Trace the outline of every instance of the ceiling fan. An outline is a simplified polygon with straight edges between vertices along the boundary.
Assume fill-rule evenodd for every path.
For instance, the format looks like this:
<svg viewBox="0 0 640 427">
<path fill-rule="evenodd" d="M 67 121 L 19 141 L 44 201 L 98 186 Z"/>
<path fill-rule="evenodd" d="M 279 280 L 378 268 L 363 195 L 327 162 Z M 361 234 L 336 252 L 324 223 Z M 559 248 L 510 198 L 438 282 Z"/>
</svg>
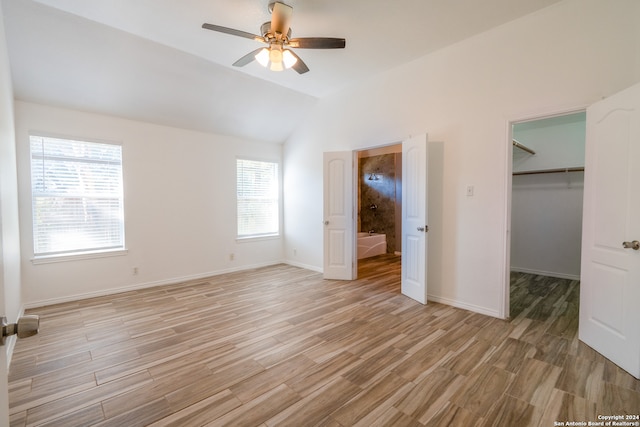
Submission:
<svg viewBox="0 0 640 427">
<path fill-rule="evenodd" d="M 263 66 L 273 71 L 281 71 L 286 68 L 292 68 L 301 75 L 309 71 L 309 69 L 299 56 L 289 48 L 326 49 L 334 49 L 345 48 L 346 42 L 344 38 L 311 37 L 307 38 L 291 38 L 290 23 L 293 7 L 280 2 L 271 2 L 268 7 L 272 16 L 270 21 L 261 25 L 261 36 L 230 28 L 207 23 L 202 24 L 202 28 L 237 36 L 251 39 L 268 45 L 268 47 L 262 47 L 251 52 L 236 61 L 232 66 L 243 67 L 255 59 Z"/>
</svg>

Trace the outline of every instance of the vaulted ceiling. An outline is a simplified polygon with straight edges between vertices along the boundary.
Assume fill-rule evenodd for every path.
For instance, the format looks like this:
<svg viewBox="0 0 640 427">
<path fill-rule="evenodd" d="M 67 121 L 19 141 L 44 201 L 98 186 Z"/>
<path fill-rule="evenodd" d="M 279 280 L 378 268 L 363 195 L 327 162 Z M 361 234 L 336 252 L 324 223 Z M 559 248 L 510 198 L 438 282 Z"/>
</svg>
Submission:
<svg viewBox="0 0 640 427">
<path fill-rule="evenodd" d="M 272 72 L 254 62 L 242 68 L 230 66 L 237 59 L 261 45 L 252 40 L 204 30 L 200 26 L 206 22 L 259 34 L 261 24 L 270 19 L 266 0 L 1 0 L 16 98 L 168 125 L 271 142 L 283 142 L 312 109 L 318 99 L 375 75 L 555 3 L 561 0 L 401 0 L 384 2 L 375 0 L 284 0 L 293 7 L 292 28 L 293 37 L 345 37 L 348 45 L 342 50 L 296 50 L 310 68 L 310 72 L 300 75 L 291 70 Z"/>
</svg>

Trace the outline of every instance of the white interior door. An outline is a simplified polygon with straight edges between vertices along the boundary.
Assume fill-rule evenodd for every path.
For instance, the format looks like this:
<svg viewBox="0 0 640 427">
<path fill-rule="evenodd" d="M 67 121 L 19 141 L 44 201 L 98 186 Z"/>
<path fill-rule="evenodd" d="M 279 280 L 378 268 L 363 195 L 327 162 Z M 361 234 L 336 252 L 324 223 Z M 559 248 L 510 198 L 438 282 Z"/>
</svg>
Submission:
<svg viewBox="0 0 640 427">
<path fill-rule="evenodd" d="M 427 168 L 428 162 L 427 135 L 423 134 L 402 142 L 402 248 L 401 271 L 401 290 L 403 294 L 423 304 L 427 301 L 427 224 Z"/>
<path fill-rule="evenodd" d="M 323 174 L 324 194 L 324 232 L 323 239 L 324 249 L 323 274 L 325 279 L 353 280 L 355 276 L 353 214 L 353 152 L 326 152 L 324 156 L 324 170 Z"/>
<path fill-rule="evenodd" d="M 2 346 L 0 349 L 0 426 L 9 426 L 9 417 L 8 412 L 9 408 L 8 403 L 8 378 L 7 363 L 6 346 Z M 4 311 L 4 289 L 0 289 L 0 306 Z"/>
<path fill-rule="evenodd" d="M 7 346 L 0 346 L 0 426 L 9 426 L 9 417 L 8 412 L 9 408 L 8 403 L 8 381 L 7 358 Z M 2 216 L 0 212 L 0 316 L 3 316 L 7 314 L 5 303 L 4 278 L 3 252 L 2 243 Z"/>
<path fill-rule="evenodd" d="M 587 123 L 581 279 L 579 333 L 580 339 L 634 376 L 640 378 L 640 292 L 640 250 L 623 247 L 623 242 L 629 242 L 640 241 L 640 83 L 626 90 L 596 103 L 587 109 Z"/>
</svg>

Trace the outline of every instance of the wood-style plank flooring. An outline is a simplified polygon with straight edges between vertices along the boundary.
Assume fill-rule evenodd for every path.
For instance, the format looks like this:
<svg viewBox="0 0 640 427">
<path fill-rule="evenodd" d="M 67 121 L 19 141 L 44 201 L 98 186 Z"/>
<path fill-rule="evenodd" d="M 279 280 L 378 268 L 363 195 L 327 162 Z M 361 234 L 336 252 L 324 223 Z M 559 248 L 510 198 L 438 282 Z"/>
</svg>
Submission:
<svg viewBox="0 0 640 427">
<path fill-rule="evenodd" d="M 382 256 L 362 261 L 359 280 L 351 282 L 325 280 L 317 273 L 284 264 L 207 279 L 29 310 L 42 316 L 40 334 L 17 342 L 10 370 L 10 426 L 277 426 L 553 426 L 555 421 L 595 421 L 597 414 L 637 414 L 640 410 L 640 382 L 577 340 L 578 283 L 516 274 L 512 276 L 512 321 L 505 321 L 435 303 L 423 306 L 399 294 L 399 257 Z"/>
</svg>

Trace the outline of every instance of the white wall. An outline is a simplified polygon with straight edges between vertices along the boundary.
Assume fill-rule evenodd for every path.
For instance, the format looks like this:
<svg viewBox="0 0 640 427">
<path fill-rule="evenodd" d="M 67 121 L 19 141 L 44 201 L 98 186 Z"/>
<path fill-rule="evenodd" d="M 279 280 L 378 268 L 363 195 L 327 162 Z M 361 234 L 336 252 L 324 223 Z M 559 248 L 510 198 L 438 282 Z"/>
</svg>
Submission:
<svg viewBox="0 0 640 427">
<path fill-rule="evenodd" d="M 236 243 L 235 156 L 248 156 L 281 161 L 282 148 L 280 144 L 262 143 L 162 126 L 18 101 L 15 106 L 18 158 L 24 299 L 27 306 L 34 306 L 132 288 L 168 283 L 240 269 L 276 263 L 282 260 L 282 238 Z M 126 255 L 43 264 L 33 264 L 32 222 L 30 194 L 29 131 L 70 137 L 119 142 L 123 144 L 123 169 L 125 204 Z M 138 267 L 138 275 L 132 275 L 133 267 Z M 232 252 L 235 256 L 233 262 L 229 256 Z"/>
<path fill-rule="evenodd" d="M 529 171 L 560 168 L 584 167 L 585 160 L 586 112 L 572 114 L 515 124 L 513 128 L 513 137 L 519 142 L 534 150 L 536 154 L 532 155 L 520 149 L 513 147 L 513 171 Z"/>
<path fill-rule="evenodd" d="M 14 132 L 13 98 L 10 69 L 6 47 L 5 38 L 3 12 L 0 4 L 0 316 L 6 316 L 10 322 L 16 322 L 21 306 L 20 269 L 20 246 L 18 230 L 18 199 L 16 165 L 16 156 Z M 8 425 L 7 367 L 16 337 L 10 337 L 0 352 L 0 425 Z"/>
<path fill-rule="evenodd" d="M 511 235 L 511 270 L 516 271 L 577 280 L 580 278 L 581 256 L 582 219 L 584 180 L 584 172 L 572 172 L 568 174 L 561 173 L 553 174 L 513 176 Z"/>
<path fill-rule="evenodd" d="M 508 122 L 516 119 L 582 107 L 640 81 L 640 2 L 633 0 L 569 0 L 449 47 L 365 81 L 355 87 L 320 101 L 316 109 L 284 145 L 286 257 L 296 262 L 318 267 L 322 265 L 322 151 L 349 150 L 402 140 L 411 134 L 429 132 L 429 140 L 444 141 L 443 167 L 442 236 L 440 247 L 429 245 L 430 267 L 428 282 L 429 298 L 500 317 L 505 315 L 503 299 L 506 291 L 506 211 L 509 153 Z M 475 185 L 475 196 L 466 197 L 466 185 Z M 292 247 L 297 247 L 297 257 L 292 254 Z"/>
</svg>

